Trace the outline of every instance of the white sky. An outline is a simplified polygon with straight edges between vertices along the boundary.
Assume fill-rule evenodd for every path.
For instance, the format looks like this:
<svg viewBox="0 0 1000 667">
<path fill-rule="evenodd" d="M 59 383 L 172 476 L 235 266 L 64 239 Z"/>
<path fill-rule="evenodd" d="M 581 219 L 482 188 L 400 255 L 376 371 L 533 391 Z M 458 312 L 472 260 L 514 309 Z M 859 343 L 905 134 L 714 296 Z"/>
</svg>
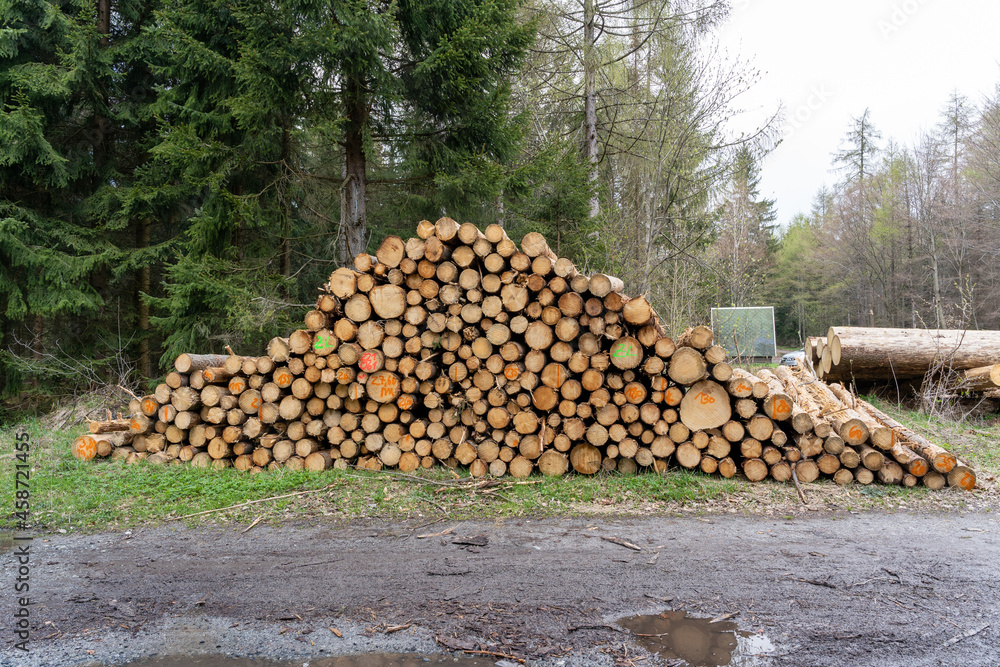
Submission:
<svg viewBox="0 0 1000 667">
<path fill-rule="evenodd" d="M 732 0 L 731 20 L 717 32 L 717 38 L 730 59 L 740 58 L 762 72 L 758 83 L 737 101 L 747 112 L 733 129 L 746 131 L 783 103 L 785 141 L 767 157 L 762 167 L 761 195 L 777 199 L 778 223 L 784 227 L 797 212 L 808 212 L 819 187 L 833 184 L 840 176 L 830 171 L 833 153 L 838 150 L 852 120 L 868 107 L 873 126 L 882 133 L 882 144 L 890 138 L 909 148 L 921 131 L 934 128 L 953 89 L 977 103 L 1000 83 L 1000 1 L 983 0 Z"/>
</svg>

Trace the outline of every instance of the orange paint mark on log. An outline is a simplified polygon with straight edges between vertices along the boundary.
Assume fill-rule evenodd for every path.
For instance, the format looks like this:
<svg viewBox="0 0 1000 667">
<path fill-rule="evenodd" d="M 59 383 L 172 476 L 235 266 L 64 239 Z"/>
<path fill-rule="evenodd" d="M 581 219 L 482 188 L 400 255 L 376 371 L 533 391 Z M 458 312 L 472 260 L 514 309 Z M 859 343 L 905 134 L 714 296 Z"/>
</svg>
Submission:
<svg viewBox="0 0 1000 667">
<path fill-rule="evenodd" d="M 398 407 L 399 407 L 403 410 L 409 410 L 414 404 L 414 398 L 410 395 L 402 395 L 397 402 Z"/>
<path fill-rule="evenodd" d="M 88 461 L 94 458 L 97 452 L 97 448 L 95 440 L 89 436 L 85 436 L 74 441 L 72 451 L 75 458 L 82 461 Z"/>
<path fill-rule="evenodd" d="M 710 395 L 704 392 L 700 392 L 695 395 L 695 399 L 699 401 L 699 403 L 703 405 L 708 404 L 714 404 L 716 401 L 716 399 Z"/>
<path fill-rule="evenodd" d="M 791 407 L 788 401 L 781 399 L 777 399 L 774 404 L 774 415 L 775 419 L 779 418 L 781 415 L 790 414 L 791 412 Z"/>
<path fill-rule="evenodd" d="M 752 387 L 741 381 L 738 384 L 736 388 L 737 392 L 741 393 L 746 392 L 752 392 Z"/>
<path fill-rule="evenodd" d="M 509 380 L 515 380 L 519 377 L 520 371 L 518 367 L 514 364 L 510 364 L 505 367 L 504 372 L 504 376 Z"/>
<path fill-rule="evenodd" d="M 133 431 L 138 431 L 142 430 L 142 428 L 138 421 L 136 419 L 132 419 L 130 425 L 130 426 Z"/>
<path fill-rule="evenodd" d="M 958 482 L 958 486 L 964 490 L 969 491 L 975 487 L 976 479 L 974 475 L 967 472 L 962 473 L 961 477 Z"/>
<path fill-rule="evenodd" d="M 157 410 L 158 406 L 155 400 L 151 399 L 147 399 L 143 401 L 143 412 L 147 414 L 155 414 Z"/>
<path fill-rule="evenodd" d="M 854 426 L 849 430 L 848 435 L 849 439 L 854 440 L 862 440 L 864 436 L 863 432 L 858 426 Z"/>
<path fill-rule="evenodd" d="M 633 386 L 627 387 L 625 392 L 627 399 L 632 402 L 636 402 L 643 399 L 645 396 L 645 391 L 641 387 Z"/>
<path fill-rule="evenodd" d="M 396 376 L 389 374 L 376 376 L 372 381 L 372 385 L 380 390 L 380 398 L 389 398 L 395 396 L 400 382 Z"/>
<path fill-rule="evenodd" d="M 955 467 L 956 463 L 954 456 L 947 454 L 941 454 L 935 457 L 935 468 L 942 473 L 948 473 Z"/>
</svg>

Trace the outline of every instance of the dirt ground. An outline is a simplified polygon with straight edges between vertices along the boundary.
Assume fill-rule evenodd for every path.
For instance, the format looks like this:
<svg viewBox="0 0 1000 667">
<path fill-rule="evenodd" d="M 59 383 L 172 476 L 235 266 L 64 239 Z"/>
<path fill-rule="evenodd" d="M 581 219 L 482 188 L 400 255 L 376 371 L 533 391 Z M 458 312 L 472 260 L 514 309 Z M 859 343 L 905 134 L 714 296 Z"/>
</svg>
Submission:
<svg viewBox="0 0 1000 667">
<path fill-rule="evenodd" d="M 920 513 L 836 513 L 823 511 L 785 518 L 704 514 L 694 517 L 548 519 L 429 525 L 346 524 L 275 527 L 236 525 L 190 528 L 174 524 L 126 532 L 36 538 L 32 546 L 32 652 L 36 664 L 114 663 L 99 641 L 105 632 L 132 637 L 133 648 L 179 619 L 203 624 L 215 620 L 235 634 L 247 623 L 262 633 L 257 655 L 276 658 L 267 637 L 296 635 L 307 652 L 313 635 L 334 642 L 329 627 L 355 628 L 361 635 L 380 636 L 397 625 L 455 648 L 471 648 L 527 659 L 527 664 L 589 664 L 595 654 L 605 656 L 606 664 L 657 665 L 627 633 L 602 626 L 628 615 L 674 609 L 709 618 L 729 614 L 742 630 L 766 634 L 775 650 L 746 664 L 804 666 L 841 665 L 1000 665 L 1000 516 L 987 511 Z M 12 650 L 12 633 L 4 627 L 0 663 L 18 664 L 26 658 Z M 12 591 L 16 567 L 10 553 L 2 554 L 4 588 Z M 1 617 L 11 619 L 13 600 L 5 593 Z M 420 537 L 452 528 L 446 536 Z M 605 538 L 632 543 L 638 551 Z"/>
</svg>

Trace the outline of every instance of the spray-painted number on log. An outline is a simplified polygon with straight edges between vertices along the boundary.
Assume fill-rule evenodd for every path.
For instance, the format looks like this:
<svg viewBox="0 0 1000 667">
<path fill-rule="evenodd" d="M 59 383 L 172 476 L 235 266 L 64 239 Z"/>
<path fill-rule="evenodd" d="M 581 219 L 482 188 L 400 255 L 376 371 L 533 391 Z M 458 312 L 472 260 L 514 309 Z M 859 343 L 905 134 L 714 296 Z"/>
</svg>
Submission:
<svg viewBox="0 0 1000 667">
<path fill-rule="evenodd" d="M 382 375 L 374 378 L 371 383 L 371 385 L 380 389 L 380 397 L 391 397 L 395 395 L 398 384 L 399 383 L 398 378 L 392 375 Z"/>
<path fill-rule="evenodd" d="M 373 372 L 377 370 L 378 362 L 378 354 L 372 350 L 361 355 L 358 365 L 364 371 L 369 372 Z"/>
<path fill-rule="evenodd" d="M 713 404 L 717 401 L 714 397 L 704 392 L 700 392 L 695 395 L 695 399 L 699 401 L 699 403 L 703 405 L 708 404 Z"/>
<path fill-rule="evenodd" d="M 330 337 L 324 336 L 318 336 L 314 343 L 314 349 L 318 351 L 318 350 L 322 350 L 336 347 L 335 343 L 331 339 Z"/>
<path fill-rule="evenodd" d="M 415 404 L 414 398 L 410 395 L 404 395 L 399 398 L 397 403 L 399 408 L 403 410 L 408 410 Z"/>
<path fill-rule="evenodd" d="M 848 433 L 848 437 L 853 440 L 863 440 L 863 431 L 857 426 L 853 426 Z"/>
<path fill-rule="evenodd" d="M 612 352 L 612 357 L 617 358 L 634 357 L 636 354 L 632 344 L 621 343 Z"/>
<path fill-rule="evenodd" d="M 748 385 L 741 381 L 736 387 L 736 391 L 740 393 L 748 393 L 752 391 L 752 387 Z"/>
<path fill-rule="evenodd" d="M 642 388 L 634 386 L 626 387 L 625 394 L 628 400 L 633 402 L 641 400 L 645 397 L 645 392 Z"/>
<path fill-rule="evenodd" d="M 782 399 L 778 399 L 780 400 L 775 401 L 774 408 L 774 414 L 775 418 L 780 416 L 791 412 L 791 407 L 788 402 Z"/>
</svg>

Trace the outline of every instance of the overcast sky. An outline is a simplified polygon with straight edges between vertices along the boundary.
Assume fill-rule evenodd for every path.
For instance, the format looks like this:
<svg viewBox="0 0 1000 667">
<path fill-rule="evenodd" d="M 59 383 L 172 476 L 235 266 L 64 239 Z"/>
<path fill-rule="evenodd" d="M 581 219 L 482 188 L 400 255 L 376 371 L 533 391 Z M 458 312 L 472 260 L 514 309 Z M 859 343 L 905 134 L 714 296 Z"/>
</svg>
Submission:
<svg viewBox="0 0 1000 667">
<path fill-rule="evenodd" d="M 762 171 L 762 194 L 777 199 L 778 221 L 783 227 L 797 212 L 808 212 L 818 189 L 839 179 L 831 170 L 831 154 L 838 150 L 853 118 L 870 108 L 870 118 L 885 140 L 891 138 L 910 147 L 921 130 L 933 129 L 953 89 L 975 102 L 992 93 L 1000 78 L 1000 1 L 991 0 L 732 0 L 732 18 L 716 35 L 729 57 L 747 60 L 762 73 L 752 90 L 740 98 L 740 107 L 748 110 L 737 130 L 747 129 L 783 103 L 785 141 L 766 159 Z"/>
</svg>

